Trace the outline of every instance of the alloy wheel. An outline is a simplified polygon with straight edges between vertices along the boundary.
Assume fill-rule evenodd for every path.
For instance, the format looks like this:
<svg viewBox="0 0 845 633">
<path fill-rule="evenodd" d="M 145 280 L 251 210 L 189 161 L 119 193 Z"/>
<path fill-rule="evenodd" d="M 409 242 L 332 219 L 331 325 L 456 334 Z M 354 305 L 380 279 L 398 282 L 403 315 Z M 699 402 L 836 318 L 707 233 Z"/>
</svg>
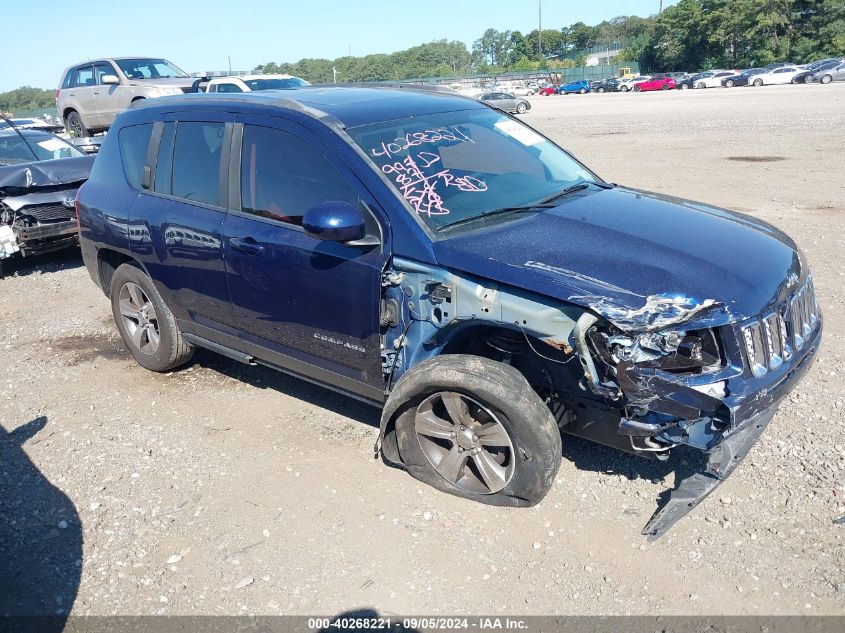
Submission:
<svg viewBox="0 0 845 633">
<path fill-rule="evenodd" d="M 124 327 L 133 345 L 142 353 L 146 355 L 154 355 L 160 346 L 160 334 L 155 307 L 141 287 L 133 282 L 127 282 L 121 287 L 118 297 L 119 307 Z"/>
<path fill-rule="evenodd" d="M 463 490 L 480 494 L 493 494 L 502 490 L 510 481 L 514 473 L 515 455 L 513 444 L 507 431 L 496 415 L 476 400 L 464 394 L 453 392 L 438 392 L 426 398 L 417 408 L 414 421 L 415 430 L 420 447 L 431 465 L 445 480 Z"/>
</svg>

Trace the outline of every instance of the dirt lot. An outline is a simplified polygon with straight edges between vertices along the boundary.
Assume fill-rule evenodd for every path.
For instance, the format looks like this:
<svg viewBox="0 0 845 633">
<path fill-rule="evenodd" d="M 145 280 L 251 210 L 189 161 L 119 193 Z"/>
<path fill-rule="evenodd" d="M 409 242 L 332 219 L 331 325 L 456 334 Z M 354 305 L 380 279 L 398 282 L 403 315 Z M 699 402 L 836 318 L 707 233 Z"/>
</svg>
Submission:
<svg viewBox="0 0 845 633">
<path fill-rule="evenodd" d="M 845 316 L 845 178 L 845 84 L 536 98 L 525 119 L 555 138 L 609 180 L 725 206 L 767 219 L 793 236 L 809 257 L 826 320 L 826 339 L 816 365 L 787 401 L 751 455 L 726 484 L 657 543 L 648 545 L 639 531 L 674 478 L 669 468 L 565 438 L 565 457 L 555 486 L 540 507 L 518 510 L 481 506 L 439 493 L 372 458 L 378 411 L 300 381 L 200 351 L 189 368 L 162 376 L 138 368 L 118 342 L 109 307 L 74 253 L 22 263 L 0 285 L 2 395 L 0 399 L 0 543 L 17 571 L 0 582 L 0 593 L 38 588 L 45 609 L 85 614 L 333 614 L 367 606 L 385 614 L 459 613 L 724 614 L 791 613 L 845 614 L 845 526 L 833 522 L 845 513 Z"/>
</svg>

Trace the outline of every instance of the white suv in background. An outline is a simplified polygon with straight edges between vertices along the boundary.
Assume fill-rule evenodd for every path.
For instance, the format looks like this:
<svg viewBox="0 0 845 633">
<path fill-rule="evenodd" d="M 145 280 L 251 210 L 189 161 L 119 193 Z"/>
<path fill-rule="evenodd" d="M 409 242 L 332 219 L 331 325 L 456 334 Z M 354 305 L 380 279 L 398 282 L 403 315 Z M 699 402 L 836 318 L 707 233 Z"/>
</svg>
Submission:
<svg viewBox="0 0 845 633">
<path fill-rule="evenodd" d="M 94 60 L 70 66 L 63 73 L 59 88 L 56 93 L 56 106 L 68 132 L 75 137 L 87 137 L 95 132 L 108 130 L 117 115 L 139 99 L 190 92 L 194 79 L 167 60 L 159 58 L 135 57 L 120 57 Z"/>
<path fill-rule="evenodd" d="M 307 81 L 288 74 L 265 74 L 261 75 L 230 76 L 213 78 L 207 82 L 206 93 L 236 93 L 265 90 L 284 89 L 292 89 L 310 85 Z"/>
</svg>

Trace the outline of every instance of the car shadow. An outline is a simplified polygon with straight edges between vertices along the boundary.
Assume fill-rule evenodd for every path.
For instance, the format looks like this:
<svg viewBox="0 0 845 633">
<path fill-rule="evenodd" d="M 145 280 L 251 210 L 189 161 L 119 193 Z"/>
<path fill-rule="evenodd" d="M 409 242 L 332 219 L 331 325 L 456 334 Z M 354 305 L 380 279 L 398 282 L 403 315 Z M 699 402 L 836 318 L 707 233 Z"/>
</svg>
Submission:
<svg viewBox="0 0 845 633">
<path fill-rule="evenodd" d="M 55 252 L 27 257 L 14 256 L 0 261 L 0 282 L 8 278 L 38 274 L 54 273 L 81 267 L 83 263 L 80 249 L 76 247 L 70 247 Z"/>
<path fill-rule="evenodd" d="M 619 476 L 631 481 L 642 479 L 657 485 L 665 481 L 669 473 L 675 473 L 671 488 L 663 488 L 656 497 L 655 511 L 659 510 L 667 503 L 672 492 L 687 478 L 705 468 L 707 459 L 705 454 L 685 446 L 680 446 L 673 449 L 665 461 L 631 454 L 577 437 L 563 434 L 563 458 L 568 460 L 580 470 Z"/>
<path fill-rule="evenodd" d="M 656 497 L 656 511 L 668 501 L 671 491 L 690 475 L 703 470 L 706 459 L 703 454 L 683 446 L 673 449 L 666 461 L 637 456 L 570 435 L 563 434 L 563 457 L 580 470 L 620 476 L 628 480 L 644 479 L 656 484 L 663 482 L 670 473 L 674 473 L 674 485 L 661 491 Z M 272 389 L 291 397 L 304 401 L 375 428 L 379 428 L 381 412 L 379 408 L 360 402 L 348 396 L 267 367 L 246 365 L 213 352 L 198 348 L 191 364 L 212 370 L 260 389 Z M 392 462 L 382 460 L 387 466 L 396 467 Z"/>
<path fill-rule="evenodd" d="M 190 364 L 207 368 L 260 389 L 271 389 L 291 397 L 296 398 L 370 426 L 379 428 L 381 410 L 346 395 L 268 367 L 247 365 L 210 351 L 198 348 Z"/>
<path fill-rule="evenodd" d="M 72 501 L 58 488 L 51 483 L 31 460 L 23 446 L 47 426 L 47 417 L 40 416 L 10 431 L 0 426 L 0 629 L 12 631 L 19 630 L 61 631 L 77 596 L 81 575 L 83 537 L 80 518 Z"/>
</svg>

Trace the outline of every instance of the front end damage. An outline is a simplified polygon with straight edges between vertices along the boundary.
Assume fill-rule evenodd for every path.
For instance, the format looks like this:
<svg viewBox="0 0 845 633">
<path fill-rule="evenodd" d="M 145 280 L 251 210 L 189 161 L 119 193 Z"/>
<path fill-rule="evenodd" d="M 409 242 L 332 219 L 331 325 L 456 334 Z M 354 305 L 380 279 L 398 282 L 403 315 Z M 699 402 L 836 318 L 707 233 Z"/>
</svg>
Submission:
<svg viewBox="0 0 845 633">
<path fill-rule="evenodd" d="M 571 296 L 567 302 L 557 302 L 482 280 L 396 259 L 383 279 L 382 341 L 384 374 L 389 389 L 403 372 L 424 359 L 444 353 L 471 353 L 490 357 L 518 368 L 556 415 L 561 431 L 644 457 L 663 460 L 681 446 L 703 452 L 707 462 L 701 470 L 681 480 L 642 532 L 654 540 L 662 535 L 732 473 L 771 420 L 778 405 L 808 369 L 820 343 L 822 327 L 811 278 L 793 280 L 763 314 L 749 317 L 735 314 L 715 300 L 663 295 L 641 298 L 640 307 L 629 308 L 600 297 Z M 384 418 L 382 451 L 397 462 Z"/>
<path fill-rule="evenodd" d="M 18 253 L 25 257 L 62 249 L 77 243 L 78 229 L 75 210 L 75 199 L 78 188 L 88 177 L 94 156 L 57 159 L 32 163 L 0 167 L 0 261 Z"/>
</svg>

